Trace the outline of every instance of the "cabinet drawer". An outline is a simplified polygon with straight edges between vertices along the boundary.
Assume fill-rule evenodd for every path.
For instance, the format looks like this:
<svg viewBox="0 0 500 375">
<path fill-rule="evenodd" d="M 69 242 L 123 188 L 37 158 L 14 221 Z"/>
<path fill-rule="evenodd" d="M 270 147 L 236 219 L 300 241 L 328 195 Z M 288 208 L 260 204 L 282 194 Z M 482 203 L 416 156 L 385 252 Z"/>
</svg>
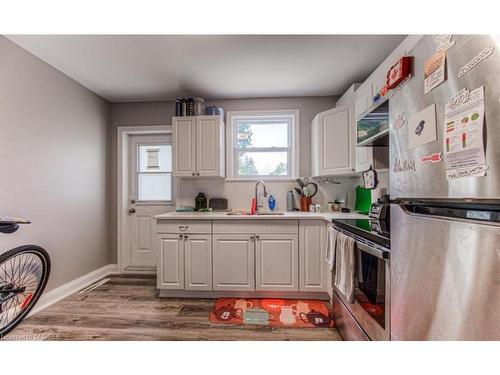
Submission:
<svg viewBox="0 0 500 375">
<path fill-rule="evenodd" d="M 178 234 L 176 233 L 197 234 L 211 234 L 212 225 L 210 220 L 161 220 L 161 219 L 157 221 L 157 233 L 171 233 Z"/>
<path fill-rule="evenodd" d="M 241 234 L 267 234 L 265 233 L 274 234 L 281 234 L 283 233 L 298 234 L 298 220 L 240 220 L 242 221 L 234 220 L 218 220 L 213 222 L 213 234 L 220 234 L 232 233 Z"/>
</svg>

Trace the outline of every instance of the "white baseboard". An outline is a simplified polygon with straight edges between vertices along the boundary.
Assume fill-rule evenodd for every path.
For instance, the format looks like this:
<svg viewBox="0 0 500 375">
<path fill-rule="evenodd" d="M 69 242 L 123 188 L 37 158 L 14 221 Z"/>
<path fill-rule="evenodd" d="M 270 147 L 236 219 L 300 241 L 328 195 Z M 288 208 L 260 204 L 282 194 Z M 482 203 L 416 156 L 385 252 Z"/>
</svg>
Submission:
<svg viewBox="0 0 500 375">
<path fill-rule="evenodd" d="M 61 300 L 75 293 L 109 275 L 118 273 L 118 268 L 116 264 L 109 264 L 89 273 L 67 283 L 50 291 L 43 294 L 42 295 L 35 307 L 28 316 L 33 315 Z"/>
</svg>

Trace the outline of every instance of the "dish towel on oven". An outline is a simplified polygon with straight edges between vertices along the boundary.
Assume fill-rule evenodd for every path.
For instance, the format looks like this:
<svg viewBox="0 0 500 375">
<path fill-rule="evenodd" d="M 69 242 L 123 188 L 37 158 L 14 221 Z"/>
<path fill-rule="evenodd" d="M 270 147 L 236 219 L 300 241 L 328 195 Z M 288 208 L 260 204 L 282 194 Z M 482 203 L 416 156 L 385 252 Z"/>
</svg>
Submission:
<svg viewBox="0 0 500 375">
<path fill-rule="evenodd" d="M 326 255 L 325 259 L 329 267 L 330 272 L 333 272 L 334 268 L 335 260 L 335 251 L 337 235 L 338 231 L 334 229 L 332 225 L 328 225 L 327 230 L 327 242 Z"/>
<path fill-rule="evenodd" d="M 357 259 L 355 249 L 355 239 L 351 237 L 347 236 L 342 233 L 337 233 L 336 237 L 335 256 L 335 270 L 334 285 L 345 297 L 348 303 L 353 303 L 354 301 L 356 262 Z"/>
</svg>

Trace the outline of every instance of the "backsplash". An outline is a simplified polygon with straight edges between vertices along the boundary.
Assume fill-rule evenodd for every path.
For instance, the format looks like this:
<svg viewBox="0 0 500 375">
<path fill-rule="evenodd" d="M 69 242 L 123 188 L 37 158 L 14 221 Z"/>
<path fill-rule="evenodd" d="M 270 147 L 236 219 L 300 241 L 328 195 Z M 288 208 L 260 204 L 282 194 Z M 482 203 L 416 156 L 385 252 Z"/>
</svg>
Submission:
<svg viewBox="0 0 500 375">
<path fill-rule="evenodd" d="M 255 190 L 255 181 L 250 182 L 246 181 L 227 181 L 216 178 L 206 178 L 194 179 L 182 178 L 179 182 L 176 203 L 177 206 L 194 206 L 194 198 L 200 192 L 204 192 L 208 198 L 224 197 L 228 199 L 228 204 L 230 209 L 249 209 L 251 200 L 254 196 Z M 330 184 L 318 183 L 318 193 L 313 199 L 313 203 L 317 203 L 321 204 L 323 210 L 326 210 L 327 202 L 334 200 L 340 195 L 346 193 L 348 194 L 348 206 L 353 210 L 355 202 L 355 189 L 359 182 L 359 178 L 338 178 L 337 180 L 342 184 Z M 276 210 L 282 211 L 286 211 L 286 200 L 287 192 L 298 186 L 295 181 L 267 181 L 265 183 L 268 194 L 272 194 L 276 200 Z M 259 186 L 259 195 L 262 195 L 262 188 Z M 265 203 L 267 208 L 267 198 Z"/>
</svg>

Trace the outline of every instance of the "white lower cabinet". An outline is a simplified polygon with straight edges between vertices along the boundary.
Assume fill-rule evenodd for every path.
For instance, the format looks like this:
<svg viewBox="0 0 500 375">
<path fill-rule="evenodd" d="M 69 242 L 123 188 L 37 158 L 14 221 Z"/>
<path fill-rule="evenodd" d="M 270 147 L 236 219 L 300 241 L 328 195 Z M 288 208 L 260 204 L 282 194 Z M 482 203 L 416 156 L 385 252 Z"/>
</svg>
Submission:
<svg viewBox="0 0 500 375">
<path fill-rule="evenodd" d="M 256 270 L 255 275 L 257 291 L 298 291 L 298 236 L 295 234 L 265 234 L 261 235 L 256 235 L 255 247 L 256 261 Z"/>
<path fill-rule="evenodd" d="M 299 290 L 306 292 L 322 292 L 327 291 L 327 273 L 328 269 L 325 261 L 326 245 L 326 223 L 322 220 L 301 220 L 299 226 L 299 281 Z"/>
<path fill-rule="evenodd" d="M 256 223 L 233 221 L 229 223 L 212 223 L 208 221 L 189 222 L 185 220 L 176 222 L 164 221 L 157 223 L 158 262 L 157 289 L 196 291 L 219 291 L 250 292 L 254 291 L 271 292 L 327 292 L 327 275 L 325 258 L 326 223 L 322 220 L 291 220 L 282 222 Z"/>
<path fill-rule="evenodd" d="M 159 260 L 158 275 L 157 280 L 158 288 L 163 289 L 209 290 L 212 290 L 212 248 L 211 235 L 207 234 L 163 234 L 160 238 Z"/>
<path fill-rule="evenodd" d="M 164 235 L 160 238 L 158 270 L 157 283 L 158 288 L 163 289 L 184 289 L 184 242 L 182 235 L 176 234 Z"/>
<path fill-rule="evenodd" d="M 253 235 L 245 234 L 224 234 L 220 235 L 213 235 L 213 290 L 220 290 L 245 291 L 251 291 L 255 290 L 255 279 L 254 274 L 255 258 L 254 253 L 255 241 Z"/>
<path fill-rule="evenodd" d="M 212 235 L 184 235 L 184 246 L 185 262 L 184 266 L 185 272 L 185 290 L 212 290 Z"/>
</svg>

